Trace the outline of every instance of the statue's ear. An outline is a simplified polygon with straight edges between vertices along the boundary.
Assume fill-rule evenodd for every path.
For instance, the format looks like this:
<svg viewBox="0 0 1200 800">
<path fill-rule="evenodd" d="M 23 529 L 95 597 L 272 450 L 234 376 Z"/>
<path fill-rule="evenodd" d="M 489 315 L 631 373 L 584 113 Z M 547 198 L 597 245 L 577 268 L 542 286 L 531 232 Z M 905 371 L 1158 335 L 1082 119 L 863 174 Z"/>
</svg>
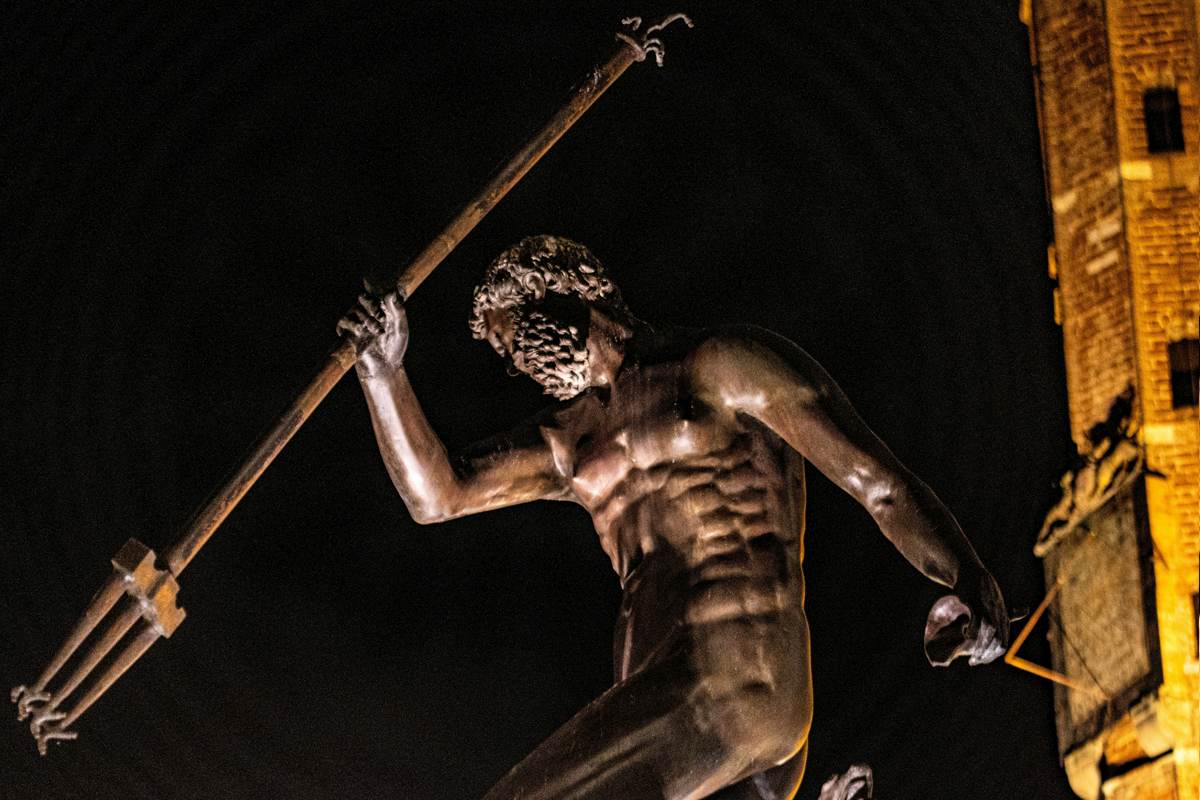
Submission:
<svg viewBox="0 0 1200 800">
<path fill-rule="evenodd" d="M 544 298 L 547 290 L 546 282 L 543 276 L 535 273 L 529 273 L 522 281 L 526 290 L 530 292 L 534 300 L 540 300 Z"/>
</svg>

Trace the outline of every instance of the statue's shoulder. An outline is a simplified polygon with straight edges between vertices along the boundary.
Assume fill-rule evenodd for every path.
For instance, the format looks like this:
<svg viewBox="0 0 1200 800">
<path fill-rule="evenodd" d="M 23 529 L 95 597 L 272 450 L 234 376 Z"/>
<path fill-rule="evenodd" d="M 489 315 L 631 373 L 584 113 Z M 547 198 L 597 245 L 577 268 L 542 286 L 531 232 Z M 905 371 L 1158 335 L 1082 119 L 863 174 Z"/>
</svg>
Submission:
<svg viewBox="0 0 1200 800">
<path fill-rule="evenodd" d="M 697 331 L 684 361 L 688 368 L 703 371 L 742 367 L 753 365 L 757 367 L 774 362 L 793 365 L 807 357 L 800 347 L 786 337 L 762 327 L 746 324 L 718 326 Z"/>
<path fill-rule="evenodd" d="M 757 326 L 737 325 L 709 329 L 699 336 L 684 362 L 684 368 L 694 395 L 712 405 L 747 409 L 760 406 L 774 396 L 793 393 L 811 384 L 812 361 L 797 345 L 781 335 Z"/>
</svg>

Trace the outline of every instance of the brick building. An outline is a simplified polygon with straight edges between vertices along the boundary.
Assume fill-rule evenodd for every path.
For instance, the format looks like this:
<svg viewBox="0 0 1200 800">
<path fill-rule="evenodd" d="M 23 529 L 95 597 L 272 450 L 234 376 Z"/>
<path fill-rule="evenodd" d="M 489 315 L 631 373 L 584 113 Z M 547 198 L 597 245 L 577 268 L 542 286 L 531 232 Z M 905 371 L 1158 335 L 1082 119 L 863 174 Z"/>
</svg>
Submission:
<svg viewBox="0 0 1200 800">
<path fill-rule="evenodd" d="M 1049 516 L 1036 550 L 1044 558 L 1048 590 L 1056 593 L 1048 615 L 1056 683 L 1056 714 L 1060 752 L 1072 787 L 1081 798 L 1200 798 L 1200 652 L 1197 648 L 1200 568 L 1200 410 L 1197 406 L 1200 332 L 1200 0 L 1023 0 L 1021 12 L 1029 31 L 1054 239 L 1049 251 L 1049 274 L 1057 281 L 1055 307 L 1063 332 L 1071 427 L 1081 457 L 1062 480 L 1063 498 Z"/>
</svg>

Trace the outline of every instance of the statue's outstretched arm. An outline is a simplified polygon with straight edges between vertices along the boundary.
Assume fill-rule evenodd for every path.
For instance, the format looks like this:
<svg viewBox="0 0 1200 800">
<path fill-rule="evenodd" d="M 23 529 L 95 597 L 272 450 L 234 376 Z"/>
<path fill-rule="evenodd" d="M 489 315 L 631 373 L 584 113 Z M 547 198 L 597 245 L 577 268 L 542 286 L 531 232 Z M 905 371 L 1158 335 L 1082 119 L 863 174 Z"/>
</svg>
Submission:
<svg viewBox="0 0 1200 800">
<path fill-rule="evenodd" d="M 1008 637 L 1006 613 L 1000 591 L 949 510 L 926 485 L 906 469 L 857 414 L 844 394 L 819 364 L 795 344 L 761 329 L 739 329 L 707 339 L 690 357 L 693 374 L 709 405 L 754 417 L 775 432 L 831 480 L 861 503 L 901 554 L 926 577 L 953 590 L 960 603 L 934 607 L 926 637 L 930 660 L 940 664 L 954 655 L 970 655 L 975 663 L 1000 656 Z"/>
<path fill-rule="evenodd" d="M 379 299 L 364 295 L 356 308 L 340 321 L 337 328 L 355 341 L 358 351 L 356 370 L 369 407 L 375 435 L 388 473 L 415 521 L 424 524 L 538 499 L 562 499 L 568 492 L 554 467 L 550 450 L 532 423 L 508 435 L 494 438 L 453 462 L 423 412 L 402 364 L 408 338 L 408 326 L 404 308 L 394 293 Z"/>
</svg>

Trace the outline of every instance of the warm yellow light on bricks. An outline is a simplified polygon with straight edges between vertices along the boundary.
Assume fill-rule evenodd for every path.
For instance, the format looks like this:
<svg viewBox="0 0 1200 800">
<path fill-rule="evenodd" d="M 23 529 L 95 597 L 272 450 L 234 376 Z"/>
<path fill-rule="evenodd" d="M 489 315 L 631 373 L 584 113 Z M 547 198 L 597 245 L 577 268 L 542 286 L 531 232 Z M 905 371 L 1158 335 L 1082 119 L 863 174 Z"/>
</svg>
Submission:
<svg viewBox="0 0 1200 800">
<path fill-rule="evenodd" d="M 1154 613 L 1162 682 L 1139 701 L 1138 714 L 1113 720 L 1063 757 L 1075 793 L 1093 800 L 1200 799 L 1200 662 L 1197 658 L 1196 594 L 1200 589 L 1200 412 L 1195 406 L 1178 405 L 1179 374 L 1173 403 L 1169 344 L 1200 335 L 1200 135 L 1198 0 L 1034 0 L 1021 6 L 1021 18 L 1029 25 L 1055 240 L 1047 261 L 1055 287 L 1055 314 L 1063 330 L 1072 436 L 1082 449 L 1088 446 L 1087 431 L 1105 418 L 1112 400 L 1130 385 L 1136 390 L 1134 414 L 1147 465 L 1145 516 L 1153 549 Z M 1101 758 L 1108 764 L 1101 784 L 1098 765 Z"/>
<path fill-rule="evenodd" d="M 1151 162 L 1147 160 L 1130 160 L 1121 162 L 1120 169 L 1121 177 L 1127 181 L 1148 181 L 1152 179 L 1154 175 L 1153 166 Z"/>
</svg>

